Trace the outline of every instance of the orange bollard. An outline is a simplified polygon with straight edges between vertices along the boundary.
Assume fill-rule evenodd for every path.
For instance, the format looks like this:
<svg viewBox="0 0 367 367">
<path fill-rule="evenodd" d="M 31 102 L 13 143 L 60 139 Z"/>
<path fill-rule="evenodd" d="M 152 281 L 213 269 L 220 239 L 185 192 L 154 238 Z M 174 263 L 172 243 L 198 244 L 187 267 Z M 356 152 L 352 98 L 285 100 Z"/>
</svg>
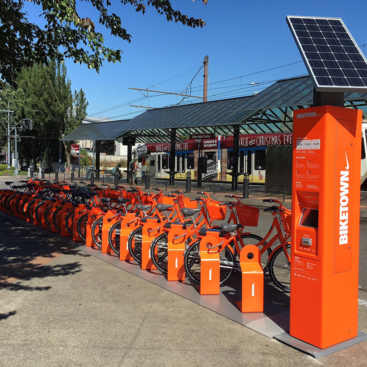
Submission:
<svg viewBox="0 0 367 367">
<path fill-rule="evenodd" d="M 212 249 L 212 247 L 217 245 L 219 239 L 212 236 L 205 236 L 200 242 L 200 257 L 201 261 L 200 284 L 200 295 L 216 295 L 220 293 L 220 256 L 219 252 L 220 248 L 219 246 Z"/>
<path fill-rule="evenodd" d="M 94 245 L 91 232 L 91 228 L 93 223 L 99 216 L 99 214 L 103 212 L 100 207 L 93 207 L 89 210 L 88 211 L 88 217 L 86 229 L 86 247 L 94 247 Z"/>
<path fill-rule="evenodd" d="M 111 217 L 116 216 L 117 212 L 116 210 L 108 210 L 104 216 L 103 218 L 102 229 L 102 241 L 101 252 L 104 253 L 112 253 L 112 250 L 110 246 L 108 241 L 108 237 L 109 231 L 112 225 L 120 218 L 117 217 L 113 218 Z"/>
<path fill-rule="evenodd" d="M 151 244 L 155 237 L 160 234 L 160 227 L 162 227 L 157 218 L 151 218 L 142 218 L 141 223 L 143 224 L 142 229 L 142 237 L 141 252 L 142 250 L 141 259 L 141 270 L 155 270 L 157 269 L 153 263 L 151 258 L 151 254 L 150 247 L 151 249 Z"/>
<path fill-rule="evenodd" d="M 237 304 L 242 313 L 251 312 L 263 312 L 264 306 L 264 273 L 261 264 L 260 251 L 258 247 L 254 245 L 248 245 L 243 247 L 240 254 L 240 261 L 242 277 L 242 301 L 236 303 Z"/>
<path fill-rule="evenodd" d="M 169 229 L 168 234 L 168 264 L 167 281 L 185 281 L 184 257 L 186 236 L 186 231 L 183 223 L 169 223 L 165 225 L 165 228 Z"/>
</svg>

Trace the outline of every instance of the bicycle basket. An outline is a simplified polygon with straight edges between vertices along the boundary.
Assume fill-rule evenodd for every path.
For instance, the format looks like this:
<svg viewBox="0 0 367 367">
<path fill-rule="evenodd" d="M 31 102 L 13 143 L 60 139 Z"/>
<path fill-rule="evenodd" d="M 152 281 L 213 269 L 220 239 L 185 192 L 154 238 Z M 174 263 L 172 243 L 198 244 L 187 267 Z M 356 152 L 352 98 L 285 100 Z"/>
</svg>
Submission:
<svg viewBox="0 0 367 367">
<path fill-rule="evenodd" d="M 226 214 L 227 206 L 224 205 L 220 206 L 221 202 L 210 199 L 208 199 L 207 203 L 206 201 L 206 206 L 209 218 L 212 223 L 215 220 L 224 220 L 226 216 Z"/>
<path fill-rule="evenodd" d="M 285 232 L 289 234 L 291 234 L 291 232 L 292 224 L 291 226 L 292 220 L 292 211 L 288 209 L 284 209 L 284 210 L 280 212 L 281 223 Z"/>
<path fill-rule="evenodd" d="M 240 202 L 237 202 L 235 207 L 239 222 L 241 224 L 244 226 L 256 227 L 258 226 L 260 211 L 259 209 L 252 206 L 247 205 Z"/>
<path fill-rule="evenodd" d="M 187 197 L 180 195 L 177 198 L 178 204 L 181 209 L 184 208 L 196 209 L 197 207 L 197 201 L 191 201 L 191 199 Z"/>
<path fill-rule="evenodd" d="M 163 196 L 163 204 L 168 205 L 174 205 L 174 198 L 172 197 Z"/>
</svg>

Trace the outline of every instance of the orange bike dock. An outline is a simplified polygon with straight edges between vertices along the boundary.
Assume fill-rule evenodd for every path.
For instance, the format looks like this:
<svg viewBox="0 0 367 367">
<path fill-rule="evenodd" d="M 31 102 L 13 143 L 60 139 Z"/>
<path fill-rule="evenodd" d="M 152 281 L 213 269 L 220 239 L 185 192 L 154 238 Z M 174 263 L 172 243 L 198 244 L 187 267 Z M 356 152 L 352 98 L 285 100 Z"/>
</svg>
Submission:
<svg viewBox="0 0 367 367">
<path fill-rule="evenodd" d="M 95 257 L 160 287 L 183 297 L 263 335 L 269 338 L 274 338 L 316 358 L 321 358 L 367 339 L 367 334 L 361 333 L 354 339 L 326 349 L 318 348 L 294 338 L 289 335 L 290 314 L 289 309 L 289 295 L 280 291 L 271 284 L 269 275 L 265 273 L 264 286 L 264 311 L 255 313 L 242 313 L 238 307 L 237 302 L 241 301 L 242 280 L 241 275 L 234 274 L 220 288 L 219 295 L 200 295 L 199 286 L 188 279 L 181 281 L 167 281 L 166 277 L 155 270 L 150 271 L 142 270 L 140 266 L 133 261 L 122 261 L 113 253 L 102 253 L 99 249 L 82 245 L 74 241 L 69 237 L 60 237 L 58 233 L 52 233 L 48 229 L 41 232 L 49 237 L 54 238 L 78 250 Z M 4 213 L 0 214 L 21 224 L 25 227 L 35 228 L 30 224 L 26 223 L 22 220 Z"/>
</svg>

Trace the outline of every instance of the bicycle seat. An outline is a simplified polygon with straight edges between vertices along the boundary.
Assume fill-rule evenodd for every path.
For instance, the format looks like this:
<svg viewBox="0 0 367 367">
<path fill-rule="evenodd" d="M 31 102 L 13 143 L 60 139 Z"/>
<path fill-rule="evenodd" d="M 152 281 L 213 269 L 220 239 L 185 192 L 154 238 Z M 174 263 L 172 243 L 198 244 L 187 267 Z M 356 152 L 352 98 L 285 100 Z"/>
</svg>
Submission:
<svg viewBox="0 0 367 367">
<path fill-rule="evenodd" d="M 122 204 L 125 204 L 131 201 L 130 199 L 118 198 L 117 201 Z"/>
<path fill-rule="evenodd" d="M 5 181 L 5 184 L 8 185 L 12 184 L 14 182 L 10 181 Z"/>
<path fill-rule="evenodd" d="M 221 229 L 225 232 L 233 232 L 238 229 L 243 227 L 243 225 L 239 224 L 232 224 L 224 223 L 221 225 Z"/>
<path fill-rule="evenodd" d="M 184 208 L 181 210 L 185 217 L 186 216 L 192 216 L 200 212 L 202 210 L 200 209 L 196 209 Z"/>
<path fill-rule="evenodd" d="M 142 205 L 138 204 L 140 205 L 136 205 L 136 208 L 143 211 L 149 211 L 151 208 L 151 206 L 147 205 Z"/>
<path fill-rule="evenodd" d="M 161 204 L 157 204 L 156 207 L 159 211 L 166 211 L 171 208 L 174 206 L 170 204 L 169 205 Z"/>
</svg>

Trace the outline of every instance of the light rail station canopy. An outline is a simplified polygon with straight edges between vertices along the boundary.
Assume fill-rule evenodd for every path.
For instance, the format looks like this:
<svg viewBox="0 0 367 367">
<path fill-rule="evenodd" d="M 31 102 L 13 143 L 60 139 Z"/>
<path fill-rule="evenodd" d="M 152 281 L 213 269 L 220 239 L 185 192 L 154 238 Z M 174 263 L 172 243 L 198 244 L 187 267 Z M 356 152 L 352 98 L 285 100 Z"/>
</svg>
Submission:
<svg viewBox="0 0 367 367">
<path fill-rule="evenodd" d="M 117 121 L 108 121 L 100 122 L 84 123 L 79 126 L 65 137 L 63 140 L 73 141 L 86 140 L 96 141 L 109 140 L 115 140 L 127 132 L 122 125 L 128 120 L 119 120 Z"/>
<path fill-rule="evenodd" d="M 111 129 L 110 138 L 122 142 L 124 136 L 130 136 L 135 137 L 137 143 L 171 142 L 171 129 L 176 129 L 177 141 L 186 139 L 192 134 L 214 134 L 224 136 L 233 135 L 233 125 L 240 125 L 240 134 L 279 133 L 293 131 L 293 110 L 310 107 L 313 103 L 313 83 L 310 76 L 281 80 L 270 86 L 256 95 L 230 99 L 147 110 L 133 119 L 102 123 L 105 129 Z M 367 93 L 351 92 L 344 95 L 345 107 L 363 109 L 367 114 Z M 87 138 L 89 129 L 95 129 L 94 124 L 83 124 L 83 133 L 76 133 L 79 128 L 66 136 L 64 140 L 108 140 L 104 137 L 99 137 L 96 132 L 94 139 Z M 105 130 L 102 136 L 108 135 Z"/>
</svg>

